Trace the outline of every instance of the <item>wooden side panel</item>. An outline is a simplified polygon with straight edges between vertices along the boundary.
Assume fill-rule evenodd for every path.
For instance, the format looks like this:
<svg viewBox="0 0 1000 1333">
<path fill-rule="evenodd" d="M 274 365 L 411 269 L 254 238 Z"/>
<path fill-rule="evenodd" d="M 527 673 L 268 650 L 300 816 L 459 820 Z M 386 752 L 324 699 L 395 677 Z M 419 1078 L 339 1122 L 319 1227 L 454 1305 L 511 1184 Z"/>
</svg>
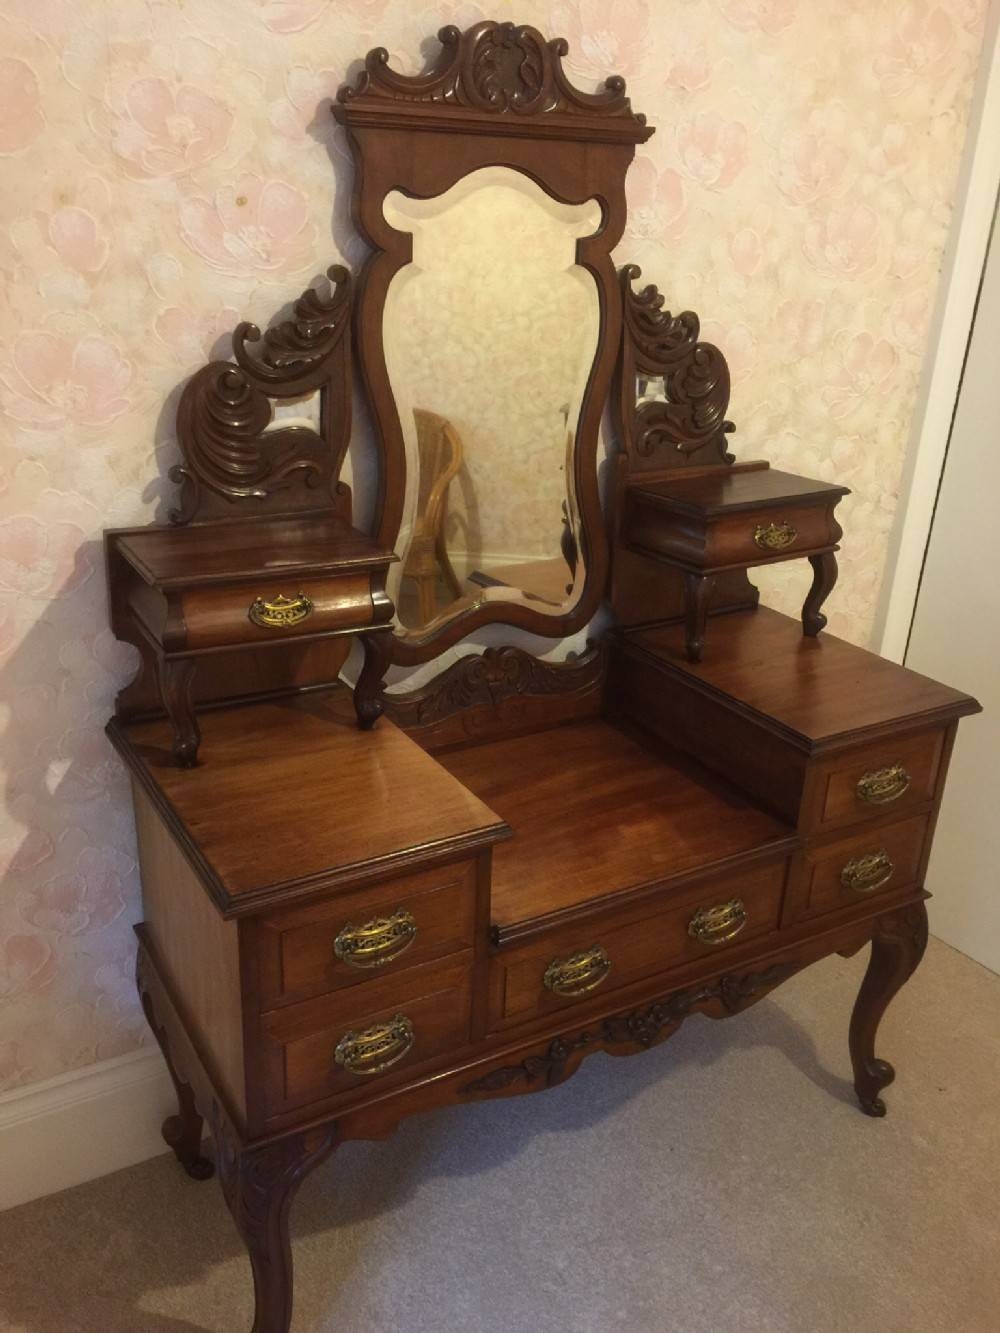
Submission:
<svg viewBox="0 0 1000 1333">
<path fill-rule="evenodd" d="M 690 755 L 751 795 L 755 801 L 794 824 L 798 819 L 806 771 L 805 756 L 775 735 L 695 689 L 687 688 L 676 676 L 659 670 L 654 662 L 630 656 L 626 650 L 612 648 L 605 708 L 610 715 L 630 719 L 661 739 Z"/>
<path fill-rule="evenodd" d="M 223 920 L 142 788 L 133 782 L 133 791 L 146 929 L 164 978 L 176 999 L 191 1037 L 197 1042 L 211 1071 L 241 1116 L 246 1109 L 243 1032 L 237 923 Z"/>
</svg>

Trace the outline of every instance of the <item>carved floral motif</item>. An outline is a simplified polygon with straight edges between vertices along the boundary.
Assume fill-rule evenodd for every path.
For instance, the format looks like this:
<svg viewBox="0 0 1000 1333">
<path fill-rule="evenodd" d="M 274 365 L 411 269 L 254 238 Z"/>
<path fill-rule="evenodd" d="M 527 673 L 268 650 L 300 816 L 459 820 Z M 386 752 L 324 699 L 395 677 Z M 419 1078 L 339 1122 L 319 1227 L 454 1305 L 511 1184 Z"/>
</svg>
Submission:
<svg viewBox="0 0 1000 1333">
<path fill-rule="evenodd" d="M 345 105 L 365 98 L 393 102 L 427 103 L 488 112 L 534 115 L 551 112 L 619 117 L 643 127 L 645 118 L 632 112 L 622 77 L 608 77 L 602 91 L 591 95 L 571 86 L 561 64 L 569 49 L 565 39 L 546 40 L 534 26 L 483 21 L 463 32 L 451 24 L 437 33 L 443 49 L 433 70 L 418 76 L 401 75 L 388 67 L 389 54 L 385 48 L 374 48 L 365 59 L 365 68 L 355 85 L 342 87 L 337 97 Z"/>
<path fill-rule="evenodd" d="M 775 964 L 759 972 L 726 975 L 714 981 L 678 992 L 645 1008 L 622 1015 L 612 1016 L 573 1037 L 561 1037 L 551 1042 L 544 1055 L 533 1055 L 514 1065 L 500 1067 L 462 1087 L 462 1093 L 481 1093 L 500 1092 L 520 1082 L 530 1085 L 541 1082 L 546 1086 L 556 1085 L 565 1074 L 568 1061 L 576 1052 L 601 1045 L 629 1045 L 644 1049 L 671 1034 L 696 1007 L 713 1002 L 720 1001 L 727 1013 L 737 1013 L 798 970 L 799 964 L 788 962 Z"/>
<path fill-rule="evenodd" d="M 385 700 L 394 721 L 405 728 L 427 726 L 457 712 L 480 705 L 496 707 L 509 699 L 524 696 L 547 696 L 570 693 L 595 687 L 604 673 L 605 649 L 596 646 L 578 660 L 559 664 L 547 663 L 516 647 L 490 648 L 481 653 L 463 657 L 444 672 L 427 687 L 407 695 L 388 695 Z"/>
</svg>

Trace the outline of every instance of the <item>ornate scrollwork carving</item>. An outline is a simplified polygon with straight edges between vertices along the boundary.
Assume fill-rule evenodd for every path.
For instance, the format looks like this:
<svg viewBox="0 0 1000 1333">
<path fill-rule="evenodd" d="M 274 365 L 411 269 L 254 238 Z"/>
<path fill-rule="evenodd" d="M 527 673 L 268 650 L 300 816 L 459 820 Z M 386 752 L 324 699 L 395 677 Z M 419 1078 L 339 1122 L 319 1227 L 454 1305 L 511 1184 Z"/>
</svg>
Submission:
<svg viewBox="0 0 1000 1333">
<path fill-rule="evenodd" d="M 384 102 L 423 103 L 488 112 L 536 115 L 550 112 L 620 117 L 643 128 L 646 118 L 633 112 L 621 77 L 608 78 L 602 91 L 591 95 L 573 87 L 566 76 L 561 63 L 569 48 L 564 38 L 547 41 L 535 27 L 486 20 L 463 32 L 450 24 L 437 33 L 443 49 L 435 66 L 425 74 L 407 77 L 388 68 L 389 53 L 382 47 L 370 50 L 356 85 L 342 87 L 337 98 L 343 105 L 374 98 Z"/>
<path fill-rule="evenodd" d="M 528 696 L 548 696 L 578 692 L 597 687 L 603 675 L 606 655 L 603 648 L 596 646 L 579 659 L 560 664 L 547 663 L 516 647 L 509 646 L 501 648 L 488 648 L 481 654 L 465 656 L 446 670 L 428 686 L 411 694 L 387 695 L 384 700 L 393 721 L 405 728 L 429 726 L 453 714 L 482 705 L 497 707 L 509 699 Z"/>
<path fill-rule="evenodd" d="M 622 411 L 626 448 L 643 459 L 658 454 L 657 465 L 670 466 L 684 462 L 690 456 L 703 450 L 728 464 L 734 459 L 725 449 L 725 435 L 736 428 L 725 416 L 729 406 L 730 378 L 725 356 L 714 345 L 699 340 L 699 317 L 689 310 L 676 315 L 663 309 L 664 298 L 653 284 L 635 292 L 632 283 L 642 275 L 637 265 L 625 265 L 621 271 L 625 349 L 623 360 Z M 636 375 L 662 380 L 664 397 L 636 402 Z"/>
<path fill-rule="evenodd" d="M 678 992 L 643 1009 L 609 1017 L 575 1036 L 555 1038 L 542 1055 L 533 1055 L 514 1065 L 499 1067 L 462 1087 L 461 1093 L 499 1093 L 519 1083 L 553 1086 L 563 1079 L 569 1059 L 578 1052 L 601 1046 L 632 1046 L 643 1050 L 671 1034 L 694 1009 L 702 1005 L 720 1002 L 728 1015 L 747 1007 L 794 973 L 802 964 L 782 961 L 758 972 L 729 974 L 710 982 Z"/>
<path fill-rule="evenodd" d="M 169 516 L 174 523 L 189 522 L 204 507 L 221 512 L 213 497 L 223 500 L 222 513 L 238 500 L 266 501 L 271 495 L 299 481 L 312 492 L 307 503 L 317 508 L 330 501 L 321 488 L 333 484 L 346 448 L 346 404 L 336 413 L 326 398 L 335 389 L 346 396 L 349 382 L 350 279 L 347 270 L 338 265 L 327 271 L 334 287 L 328 297 L 309 287 L 295 304 L 293 317 L 262 335 L 257 325 L 243 321 L 233 334 L 235 362 L 213 361 L 196 373 L 186 386 L 178 408 L 177 436 L 185 461 L 171 469 L 170 479 L 183 486 L 181 506 Z M 272 399 L 297 398 L 318 390 L 321 396 L 320 433 L 303 425 L 268 431 L 273 416 Z"/>
</svg>

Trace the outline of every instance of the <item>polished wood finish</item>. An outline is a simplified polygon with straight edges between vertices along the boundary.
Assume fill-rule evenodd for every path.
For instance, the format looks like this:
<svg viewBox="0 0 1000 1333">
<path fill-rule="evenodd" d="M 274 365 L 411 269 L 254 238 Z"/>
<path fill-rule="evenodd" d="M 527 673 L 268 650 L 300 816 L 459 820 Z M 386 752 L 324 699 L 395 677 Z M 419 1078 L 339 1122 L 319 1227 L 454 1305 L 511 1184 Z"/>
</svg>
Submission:
<svg viewBox="0 0 1000 1333">
<path fill-rule="evenodd" d="M 928 921 L 925 904 L 921 901 L 881 918 L 877 923 L 873 936 L 870 962 L 852 1014 L 849 1036 L 856 1090 L 862 1110 L 868 1115 L 879 1117 L 886 1115 L 886 1106 L 879 1093 L 895 1079 L 895 1070 L 890 1063 L 875 1056 L 874 1045 L 878 1026 L 889 1002 L 914 971 L 925 951 L 928 937 Z"/>
<path fill-rule="evenodd" d="M 242 983 L 237 923 L 223 920 L 145 789 L 133 780 L 133 793 L 138 852 L 148 936 L 159 957 L 162 971 L 186 1017 L 191 1035 L 204 1053 L 215 1080 L 236 1114 L 245 1115 L 246 1103 Z M 186 1140 L 189 1157 L 192 1145 Z"/>
<path fill-rule="evenodd" d="M 814 638 L 827 623 L 820 608 L 835 585 L 837 572 L 835 553 L 842 532 L 833 511 L 847 489 L 768 468 L 747 470 L 719 466 L 712 470 L 681 472 L 665 479 L 643 480 L 641 474 L 628 483 L 624 495 L 619 540 L 631 550 L 680 569 L 685 579 L 685 656 L 694 663 L 701 659 L 712 592 L 716 578 L 722 573 L 802 557 L 809 558 L 814 577 L 802 611 L 803 633 Z"/>
<path fill-rule="evenodd" d="M 354 530 L 335 513 L 198 523 L 189 528 L 150 528 L 109 531 L 105 535 L 112 623 L 116 635 L 143 648 L 143 673 L 154 668 L 162 708 L 174 727 L 173 758 L 183 768 L 197 764 L 201 733 L 195 710 L 195 680 L 198 663 L 207 655 L 244 648 L 287 654 L 290 645 L 387 628 L 394 608 L 385 591 L 387 568 L 397 558 Z M 147 712 L 148 687 L 132 684 L 118 698 L 117 711 L 123 718 Z M 283 686 L 290 693 L 300 684 L 292 658 Z M 346 655 L 341 654 L 329 662 L 335 676 Z M 274 615 L 282 606 L 296 610 L 296 616 Z"/>
<path fill-rule="evenodd" d="M 978 703 L 960 691 L 934 681 L 833 636 L 803 640 L 795 621 L 775 611 L 763 607 L 752 615 L 721 616 L 712 624 L 716 653 L 702 664 L 691 664 L 684 659 L 682 630 L 673 625 L 635 631 L 624 638 L 625 652 L 648 656 L 688 691 L 725 702 L 738 715 L 754 719 L 771 734 L 784 738 L 791 747 L 810 754 L 830 751 L 879 734 L 899 731 L 903 727 L 928 726 L 979 711 Z"/>
<path fill-rule="evenodd" d="M 382 699 L 389 717 L 432 752 L 473 741 L 480 741 L 596 716 L 601 712 L 608 653 L 603 645 L 593 645 L 582 656 L 559 663 L 545 663 L 519 648 L 490 649 L 464 657 L 439 674 L 428 687 L 384 695 Z"/>
<path fill-rule="evenodd" d="M 881 1116 L 892 1067 L 875 1050 L 885 1007 L 919 962 L 928 935 L 923 883 L 958 719 L 977 710 L 976 701 L 824 634 L 821 605 L 834 583 L 838 488 L 791 477 L 727 454 L 729 370 L 690 312 L 671 316 L 655 288 L 633 291 L 634 266 L 615 276 L 609 256 L 625 225 L 624 172 L 648 130 L 615 78 L 595 95 L 574 90 L 561 67 L 566 45 L 514 24 L 442 29 L 442 59 L 422 76 L 397 75 L 377 48 L 337 108 L 358 166 L 354 201 L 358 226 L 373 248 L 353 310 L 347 273 L 332 271 L 335 291 L 302 296 L 295 317 L 265 335 L 241 325 L 234 363 L 213 363 L 194 377 L 181 400 L 183 527 L 109 533 L 106 545 L 113 630 L 141 651 L 141 674 L 122 694 L 108 732 L 133 778 L 146 920 L 138 929 L 137 988 L 178 1097 L 163 1135 L 190 1176 L 210 1175 L 200 1142 L 207 1121 L 222 1190 L 251 1260 L 256 1298 L 254 1333 L 290 1333 L 292 1294 L 289 1207 L 301 1179 L 345 1140 L 382 1138 L 415 1112 L 560 1085 L 595 1051 L 629 1055 L 668 1039 L 692 1013 L 735 1016 L 819 958 L 873 946 L 847 1038 L 857 1096 L 864 1111 Z M 410 238 L 387 226 L 381 204 L 390 189 L 433 196 L 481 165 L 520 169 L 564 202 L 600 198 L 604 226 L 577 248 L 599 291 L 602 327 L 571 461 L 582 521 L 583 595 L 560 615 L 492 601 L 416 635 L 394 635 L 383 579 L 400 526 L 406 483 L 401 431 L 385 368 L 380 323 L 388 282 L 410 256 Z M 491 620 L 558 637 L 582 628 L 606 598 L 616 627 L 572 660 L 550 663 L 509 644 L 466 653 L 413 690 L 385 683 L 391 666 L 431 660 Z M 375 540 L 352 531 L 339 468 L 347 442 L 351 322 L 380 451 Z M 802 624 L 758 606 L 747 565 L 802 554 L 814 563 Z M 610 462 L 606 527 L 597 490 L 597 434 L 614 365 L 619 453 Z M 273 399 L 320 392 L 321 429 L 272 428 Z M 354 692 L 334 684 L 351 634 L 360 637 L 364 661 Z M 258 586 L 280 595 L 277 627 L 252 621 L 246 599 Z M 795 544 L 762 552 L 754 528 L 795 526 Z M 688 661 L 709 625 L 707 661 Z"/>
<path fill-rule="evenodd" d="M 491 964 L 491 1016 L 494 1027 L 506 1027 L 597 1003 L 603 1004 L 613 991 L 722 951 L 741 953 L 748 943 L 759 949 L 760 938 L 777 931 L 788 861 L 784 859 L 680 887 L 672 893 L 640 898 L 539 933 L 528 944 L 498 951 Z M 611 969 L 595 988 L 577 996 L 562 996 L 545 987 L 544 976 L 554 961 L 596 946 L 605 951 Z M 691 924 L 698 911 L 729 899 L 736 892 L 746 911 L 746 925 L 731 940 L 717 944 L 704 943 L 691 935 Z M 668 900 L 669 907 L 658 906 Z"/>
<path fill-rule="evenodd" d="M 817 915 L 855 904 L 870 894 L 887 893 L 916 886 L 928 829 L 928 816 L 924 815 L 861 832 L 832 843 L 810 842 L 803 858 L 802 875 L 804 880 L 799 898 L 798 919 Z M 888 863 L 886 871 L 879 875 L 872 886 L 853 887 L 844 882 L 845 868 L 865 856 L 876 856 Z"/>
<path fill-rule="evenodd" d="M 259 969 L 261 1006 L 266 1009 L 350 987 L 474 947 L 476 918 L 476 861 L 465 859 L 396 878 L 314 903 L 266 915 L 259 921 L 257 963 Z M 376 968 L 359 968 L 336 954 L 336 942 L 350 928 L 403 912 L 411 916 L 416 934 L 404 950 Z"/>
<path fill-rule="evenodd" d="M 355 165 L 353 212 L 355 225 L 372 250 L 361 277 L 356 326 L 358 360 L 375 421 L 380 460 L 375 536 L 388 547 L 396 544 L 403 515 L 407 466 L 402 430 L 387 368 L 382 336 L 382 316 L 389 283 L 412 256 L 412 235 L 394 229 L 385 218 L 383 201 L 393 190 L 423 198 L 442 194 L 469 173 L 486 166 L 505 166 L 524 173 L 561 202 L 580 204 L 597 197 L 604 215 L 599 231 L 578 241 L 576 260 L 593 278 L 599 298 L 602 335 L 589 375 L 576 428 L 572 467 L 585 576 L 579 600 L 559 614 L 546 614 L 528 602 L 470 601 L 423 632 L 395 636 L 390 643 L 393 663 L 424 663 L 485 624 L 503 622 L 554 639 L 575 633 L 587 624 L 603 600 L 608 567 L 608 552 L 597 478 L 600 423 L 617 359 L 622 317 L 621 291 L 610 254 L 622 236 L 626 218 L 625 175 L 637 145 L 650 137 L 654 130 L 631 109 L 621 78 L 609 79 L 604 90 L 590 95 L 572 87 L 562 66 L 566 43 L 547 40 L 531 26 L 483 21 L 461 34 L 456 28 L 441 29 L 442 55 L 430 72 L 409 78 L 390 69 L 385 51 L 371 51 L 356 85 L 343 88 L 333 112 L 346 131 Z"/>
<path fill-rule="evenodd" d="M 365 1095 L 366 1086 L 376 1079 L 383 1088 L 406 1080 L 412 1072 L 469 1043 L 471 1015 L 471 953 L 464 953 L 440 962 L 428 963 L 393 976 L 376 976 L 358 990 L 326 996 L 270 1012 L 261 1019 L 261 1043 L 263 1050 L 265 1112 L 269 1117 L 304 1106 L 313 1108 L 337 1096 Z M 393 1018 L 398 1012 L 413 1024 L 413 1048 L 378 1074 L 357 1075 L 336 1063 L 333 1057 L 339 1041 L 350 1031 L 361 1030 Z"/>
<path fill-rule="evenodd" d="M 494 852 L 492 900 L 495 937 L 501 942 L 571 913 L 574 917 L 623 893 L 657 885 L 664 888 L 693 874 L 706 875 L 717 867 L 737 867 L 756 856 L 788 850 L 795 844 L 789 829 L 694 764 L 651 747 L 600 719 L 443 753 L 439 758 L 445 768 L 505 819 L 515 835 Z"/>
<path fill-rule="evenodd" d="M 263 335 L 255 325 L 243 321 L 233 333 L 234 361 L 212 361 L 197 372 L 186 385 L 177 412 L 177 436 L 184 461 L 171 469 L 170 478 L 181 486 L 181 502 L 171 514 L 171 522 L 181 524 L 211 519 L 336 510 L 342 514 L 349 498 L 338 478 L 351 435 L 351 293 L 349 272 L 338 264 L 327 271 L 333 288 L 327 295 L 310 286 L 294 305 L 295 318 L 278 324 Z M 274 406 L 284 400 L 297 400 L 314 393 L 319 396 L 318 429 L 302 425 L 281 426 L 274 420 Z"/>
<path fill-rule="evenodd" d="M 158 807 L 192 866 L 226 918 L 307 899 L 344 886 L 383 881 L 393 875 L 491 845 L 510 834 L 503 820 L 387 720 L 368 736 L 353 724 L 351 693 L 342 687 L 239 709 L 212 711 L 203 715 L 207 757 L 196 770 L 182 771 L 171 762 L 171 732 L 165 721 L 109 726 L 110 739 Z M 386 808 L 393 811 L 392 821 L 372 816 Z"/>
</svg>

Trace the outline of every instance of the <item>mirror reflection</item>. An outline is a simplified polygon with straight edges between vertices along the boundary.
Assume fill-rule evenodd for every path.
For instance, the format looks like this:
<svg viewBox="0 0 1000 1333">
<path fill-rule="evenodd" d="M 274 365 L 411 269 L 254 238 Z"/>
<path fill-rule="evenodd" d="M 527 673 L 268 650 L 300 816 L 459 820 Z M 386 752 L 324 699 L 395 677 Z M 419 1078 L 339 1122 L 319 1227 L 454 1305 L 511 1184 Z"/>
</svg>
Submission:
<svg viewBox="0 0 1000 1333">
<path fill-rule="evenodd" d="M 393 277 L 386 297 L 383 336 L 385 356 L 407 451 L 407 494 L 391 593 L 402 630 L 418 631 L 474 601 L 520 601 L 549 614 L 563 614 L 583 589 L 572 455 L 582 397 L 597 349 L 600 318 L 597 288 L 590 274 L 575 262 L 577 240 L 598 230 L 602 214 L 596 199 L 576 206 L 559 203 L 521 173 L 498 167 L 473 172 L 440 197 L 415 200 L 395 191 L 384 202 L 385 219 L 397 230 L 413 233 L 413 259 Z"/>
</svg>

